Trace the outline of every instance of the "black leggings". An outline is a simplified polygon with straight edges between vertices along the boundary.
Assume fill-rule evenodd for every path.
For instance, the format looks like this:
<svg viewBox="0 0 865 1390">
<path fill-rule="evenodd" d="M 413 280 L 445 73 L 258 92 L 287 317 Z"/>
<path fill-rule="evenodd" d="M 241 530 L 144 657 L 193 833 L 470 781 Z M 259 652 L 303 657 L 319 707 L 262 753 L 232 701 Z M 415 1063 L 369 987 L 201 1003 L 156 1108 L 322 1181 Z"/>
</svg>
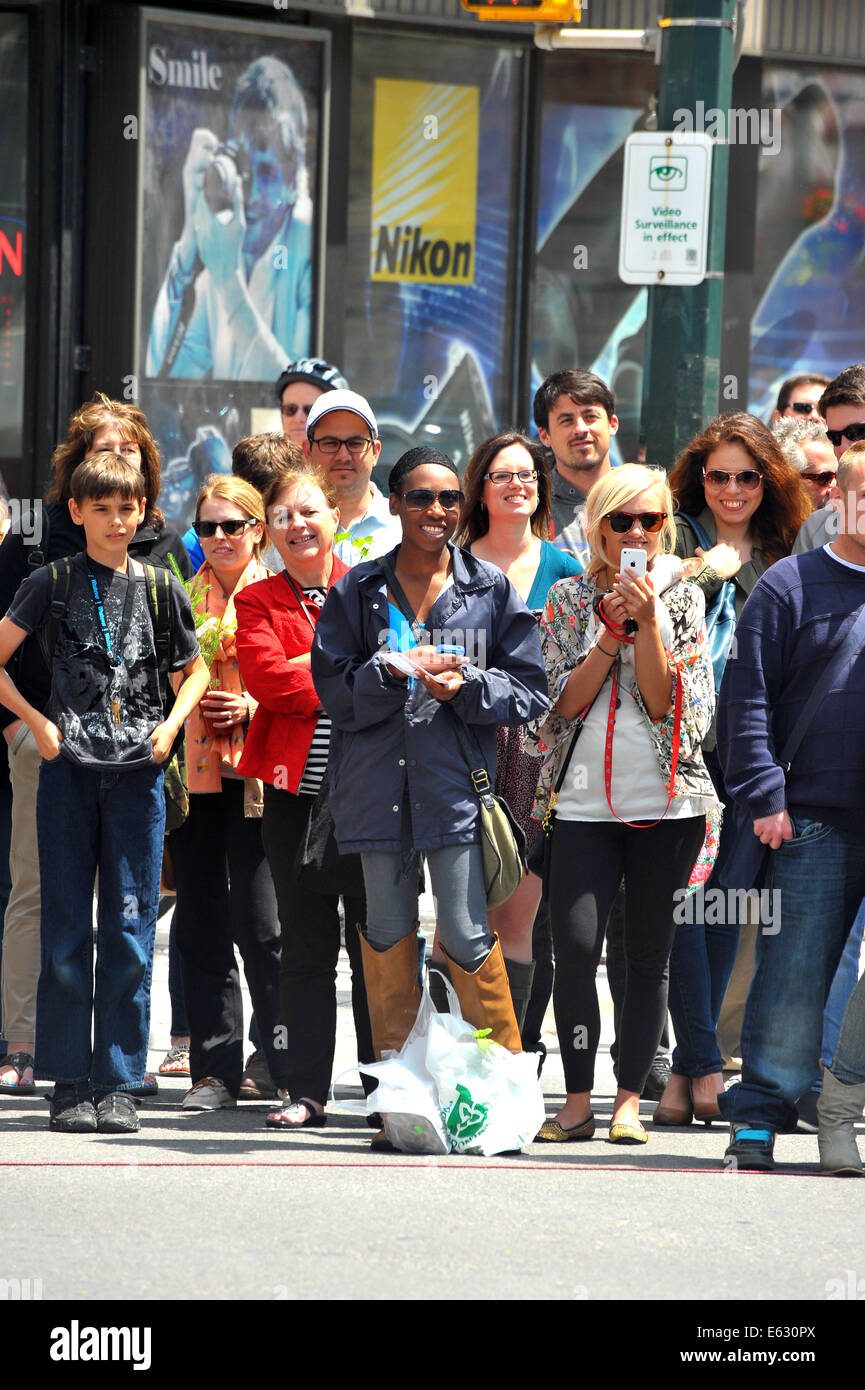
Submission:
<svg viewBox="0 0 865 1390">
<path fill-rule="evenodd" d="M 603 944 L 607 919 L 623 874 L 625 881 L 625 922 L 623 938 L 626 972 L 619 1036 L 618 1079 L 621 1089 L 641 1093 L 656 1050 L 666 1015 L 668 963 L 675 930 L 673 893 L 686 886 L 704 838 L 705 816 L 666 820 L 655 826 L 632 828 L 618 822 L 556 820 L 552 850 L 549 895 L 555 957 L 554 1011 L 568 1093 L 590 1092 L 594 1081 L 594 1064 L 600 1037 L 600 1017 L 595 979 Z"/>
</svg>

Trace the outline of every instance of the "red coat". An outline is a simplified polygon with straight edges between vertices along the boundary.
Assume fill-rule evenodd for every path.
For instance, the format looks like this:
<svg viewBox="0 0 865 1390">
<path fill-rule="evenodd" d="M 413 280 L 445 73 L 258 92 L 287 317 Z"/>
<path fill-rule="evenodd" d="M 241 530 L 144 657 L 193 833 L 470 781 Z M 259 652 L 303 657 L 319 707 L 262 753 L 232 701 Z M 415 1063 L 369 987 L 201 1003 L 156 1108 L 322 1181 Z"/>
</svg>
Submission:
<svg viewBox="0 0 865 1390">
<path fill-rule="evenodd" d="M 309 652 L 320 609 L 313 603 L 302 608 L 284 573 L 242 589 L 236 596 L 237 634 L 237 657 L 244 686 L 259 704 L 251 720 L 238 770 L 243 776 L 256 778 L 296 794 L 321 708 L 309 668 L 292 665 L 287 658 Z M 348 570 L 335 555 L 328 590 Z"/>
</svg>

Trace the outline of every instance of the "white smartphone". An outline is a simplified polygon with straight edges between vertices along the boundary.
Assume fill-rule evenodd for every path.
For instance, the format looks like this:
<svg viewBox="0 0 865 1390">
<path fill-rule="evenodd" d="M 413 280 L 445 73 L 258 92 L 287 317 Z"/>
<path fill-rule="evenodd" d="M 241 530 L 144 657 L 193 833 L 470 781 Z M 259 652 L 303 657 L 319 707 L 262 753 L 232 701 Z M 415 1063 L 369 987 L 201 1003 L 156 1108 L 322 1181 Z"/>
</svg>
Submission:
<svg viewBox="0 0 865 1390">
<path fill-rule="evenodd" d="M 620 559 L 620 573 L 628 572 L 639 577 L 645 577 L 647 570 L 647 553 L 644 549 L 627 547 L 622 547 Z"/>
</svg>

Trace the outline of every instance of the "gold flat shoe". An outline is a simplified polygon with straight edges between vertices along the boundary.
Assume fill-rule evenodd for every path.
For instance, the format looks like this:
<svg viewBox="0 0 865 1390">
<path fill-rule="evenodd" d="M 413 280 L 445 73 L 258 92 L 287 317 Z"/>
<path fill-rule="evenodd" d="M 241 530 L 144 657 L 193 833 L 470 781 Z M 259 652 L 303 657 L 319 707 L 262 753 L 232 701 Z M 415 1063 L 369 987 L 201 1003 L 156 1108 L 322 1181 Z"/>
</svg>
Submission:
<svg viewBox="0 0 865 1390">
<path fill-rule="evenodd" d="M 568 1129 L 563 1128 L 557 1120 L 553 1119 L 545 1121 L 535 1138 L 535 1142 L 549 1142 L 558 1143 L 579 1141 L 592 1139 L 595 1132 L 595 1118 L 591 1111 L 585 1121 L 578 1125 Z"/>
<path fill-rule="evenodd" d="M 648 1132 L 641 1126 L 637 1126 L 621 1123 L 617 1123 L 610 1126 L 607 1142 L 617 1144 L 637 1145 L 644 1144 L 648 1141 Z"/>
</svg>

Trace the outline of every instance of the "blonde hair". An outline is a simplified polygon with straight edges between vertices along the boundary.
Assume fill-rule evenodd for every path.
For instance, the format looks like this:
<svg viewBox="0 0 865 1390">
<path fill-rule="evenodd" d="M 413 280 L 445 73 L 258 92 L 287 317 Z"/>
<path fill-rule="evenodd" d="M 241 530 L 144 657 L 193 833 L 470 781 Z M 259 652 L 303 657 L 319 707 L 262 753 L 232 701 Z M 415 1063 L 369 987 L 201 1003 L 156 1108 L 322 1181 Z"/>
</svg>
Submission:
<svg viewBox="0 0 865 1390">
<path fill-rule="evenodd" d="M 616 569 L 616 565 L 606 554 L 601 524 L 610 513 L 621 510 L 639 494 L 650 491 L 659 493 L 660 504 L 657 510 L 666 512 L 666 519 L 660 533 L 660 554 L 674 551 L 676 537 L 672 497 L 665 471 L 636 464 L 625 464 L 611 470 L 594 484 L 587 497 L 585 533 L 591 548 L 591 558 L 586 571 L 588 575 L 598 575 L 606 568 Z"/>
<path fill-rule="evenodd" d="M 851 475 L 856 468 L 865 458 L 865 441 L 860 440 L 853 443 L 845 451 L 838 463 L 836 478 L 836 483 L 842 494 L 849 489 L 852 480 Z"/>
<path fill-rule="evenodd" d="M 209 500 L 224 500 L 234 504 L 262 526 L 267 526 L 262 496 L 256 488 L 241 478 L 227 474 L 211 474 L 205 480 L 199 492 L 196 504 L 196 520 L 199 519 L 202 505 Z M 260 559 L 260 541 L 256 541 L 252 550 L 256 560 Z"/>
</svg>

